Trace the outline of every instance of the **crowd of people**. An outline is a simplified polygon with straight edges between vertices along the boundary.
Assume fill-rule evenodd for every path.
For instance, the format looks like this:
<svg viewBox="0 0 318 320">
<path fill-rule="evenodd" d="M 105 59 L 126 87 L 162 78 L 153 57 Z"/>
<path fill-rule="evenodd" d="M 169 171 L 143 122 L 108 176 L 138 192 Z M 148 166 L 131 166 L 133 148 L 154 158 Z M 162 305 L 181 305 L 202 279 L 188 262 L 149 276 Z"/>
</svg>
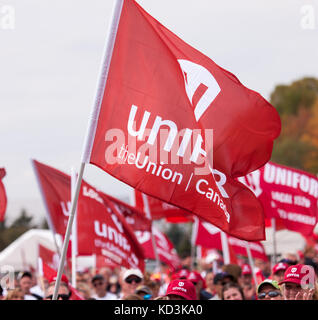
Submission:
<svg viewBox="0 0 318 320">
<path fill-rule="evenodd" d="M 58 291 L 57 300 L 196 300 L 318 300 L 317 274 L 318 268 L 317 254 L 315 250 L 307 250 L 308 255 L 301 256 L 294 254 L 281 259 L 271 267 L 270 262 L 266 262 L 256 259 L 253 270 L 249 264 L 221 264 L 218 269 L 213 268 L 211 263 L 201 262 L 197 268 L 191 270 L 189 260 L 184 260 L 184 265 L 178 270 L 171 272 L 169 268 L 164 268 L 159 272 L 142 272 L 137 269 L 131 269 L 103 267 L 97 270 L 91 267 L 76 273 L 76 289 L 72 286 L 67 276 L 63 274 Z M 55 288 L 56 275 L 48 279 L 37 277 L 36 272 L 24 271 L 17 274 L 11 287 L 2 285 L 0 292 L 2 300 L 52 300 Z"/>
</svg>

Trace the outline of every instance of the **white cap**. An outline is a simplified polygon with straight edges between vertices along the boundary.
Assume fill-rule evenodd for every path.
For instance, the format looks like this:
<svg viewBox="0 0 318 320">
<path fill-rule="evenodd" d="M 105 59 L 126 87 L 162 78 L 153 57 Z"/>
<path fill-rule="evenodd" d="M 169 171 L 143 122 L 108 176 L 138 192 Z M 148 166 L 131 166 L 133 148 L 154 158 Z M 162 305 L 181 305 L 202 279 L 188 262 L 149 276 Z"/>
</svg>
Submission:
<svg viewBox="0 0 318 320">
<path fill-rule="evenodd" d="M 126 269 L 128 270 L 124 271 L 123 276 L 123 280 L 127 279 L 129 276 L 134 275 L 142 279 L 143 279 L 143 275 L 141 271 L 138 269 Z"/>
</svg>

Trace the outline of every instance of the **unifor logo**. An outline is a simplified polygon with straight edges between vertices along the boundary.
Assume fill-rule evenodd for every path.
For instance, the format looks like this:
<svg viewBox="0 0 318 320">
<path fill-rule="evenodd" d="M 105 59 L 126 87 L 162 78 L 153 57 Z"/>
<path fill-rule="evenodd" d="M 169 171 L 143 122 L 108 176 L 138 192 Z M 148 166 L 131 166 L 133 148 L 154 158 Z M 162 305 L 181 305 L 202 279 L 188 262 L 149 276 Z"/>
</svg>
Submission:
<svg viewBox="0 0 318 320">
<path fill-rule="evenodd" d="M 221 90 L 216 80 L 211 73 L 207 69 L 200 65 L 187 60 L 179 59 L 178 60 L 183 73 L 185 84 L 185 88 L 188 98 L 190 102 L 194 108 L 194 114 L 197 122 L 198 121 L 220 92 Z M 194 98 L 195 94 L 200 97 L 199 101 L 195 104 Z"/>
<path fill-rule="evenodd" d="M 185 286 L 184 285 L 184 282 L 180 282 L 177 284 L 181 287 Z"/>
<path fill-rule="evenodd" d="M 291 271 L 293 273 L 295 273 L 297 270 L 297 268 L 292 268 Z"/>
</svg>

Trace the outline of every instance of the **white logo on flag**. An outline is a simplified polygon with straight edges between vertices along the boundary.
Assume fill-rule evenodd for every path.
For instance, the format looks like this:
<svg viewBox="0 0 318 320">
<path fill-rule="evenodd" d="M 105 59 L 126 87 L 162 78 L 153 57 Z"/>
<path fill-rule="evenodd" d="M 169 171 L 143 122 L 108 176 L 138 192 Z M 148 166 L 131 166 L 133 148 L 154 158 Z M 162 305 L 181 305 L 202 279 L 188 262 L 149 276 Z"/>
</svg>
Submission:
<svg viewBox="0 0 318 320">
<path fill-rule="evenodd" d="M 216 80 L 213 76 L 207 69 L 200 65 L 187 60 L 178 59 L 178 61 L 182 70 L 184 78 L 186 92 L 190 102 L 193 106 L 193 97 L 198 88 L 202 85 L 208 88 L 206 90 L 196 105 L 194 111 L 196 121 L 198 121 L 220 92 L 221 90 Z"/>
</svg>

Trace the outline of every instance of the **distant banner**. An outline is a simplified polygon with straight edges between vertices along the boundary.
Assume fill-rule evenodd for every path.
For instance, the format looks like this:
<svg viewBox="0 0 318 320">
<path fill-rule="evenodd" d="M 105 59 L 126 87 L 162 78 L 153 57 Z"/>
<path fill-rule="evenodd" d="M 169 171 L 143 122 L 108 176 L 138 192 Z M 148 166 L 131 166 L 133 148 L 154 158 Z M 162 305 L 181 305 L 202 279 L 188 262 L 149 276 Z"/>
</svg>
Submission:
<svg viewBox="0 0 318 320">
<path fill-rule="evenodd" d="M 266 218 L 276 218 L 283 222 L 285 227 L 290 230 L 298 232 L 306 236 L 311 234 L 317 222 L 318 178 L 313 175 L 300 170 L 276 164 L 272 162 L 268 162 L 265 166 L 251 173 L 244 177 L 240 177 L 239 180 L 250 188 L 262 203 L 264 207 Z"/>
</svg>

